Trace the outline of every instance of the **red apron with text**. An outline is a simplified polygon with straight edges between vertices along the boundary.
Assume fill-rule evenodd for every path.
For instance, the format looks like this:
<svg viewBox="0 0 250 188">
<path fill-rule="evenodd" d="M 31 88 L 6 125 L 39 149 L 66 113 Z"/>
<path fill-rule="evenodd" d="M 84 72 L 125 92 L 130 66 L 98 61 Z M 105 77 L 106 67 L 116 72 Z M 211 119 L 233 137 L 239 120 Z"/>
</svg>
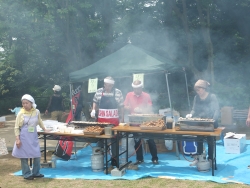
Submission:
<svg viewBox="0 0 250 188">
<path fill-rule="evenodd" d="M 105 122 L 113 124 L 116 126 L 120 125 L 119 124 L 119 120 L 118 107 L 117 103 L 115 99 L 115 90 L 113 96 L 104 96 L 102 92 L 102 96 L 99 105 L 98 122 Z"/>
</svg>

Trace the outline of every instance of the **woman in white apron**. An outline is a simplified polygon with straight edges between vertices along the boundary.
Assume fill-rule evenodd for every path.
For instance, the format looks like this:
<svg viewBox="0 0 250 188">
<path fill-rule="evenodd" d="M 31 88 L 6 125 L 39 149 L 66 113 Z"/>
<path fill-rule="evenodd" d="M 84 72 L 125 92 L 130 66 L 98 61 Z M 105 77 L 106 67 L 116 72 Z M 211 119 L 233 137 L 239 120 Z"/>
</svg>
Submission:
<svg viewBox="0 0 250 188">
<path fill-rule="evenodd" d="M 15 126 L 15 131 L 16 141 L 12 153 L 12 157 L 20 158 L 23 177 L 27 180 L 32 180 L 36 178 L 44 177 L 44 175 L 40 173 L 40 159 L 41 155 L 36 126 L 39 125 L 45 132 L 45 128 L 41 119 L 39 110 L 36 109 L 35 101 L 33 97 L 27 94 L 26 94 L 21 98 L 23 108 L 20 111 L 16 119 Z M 31 171 L 28 162 L 29 157 L 34 159 L 33 164 L 32 170 Z"/>
</svg>

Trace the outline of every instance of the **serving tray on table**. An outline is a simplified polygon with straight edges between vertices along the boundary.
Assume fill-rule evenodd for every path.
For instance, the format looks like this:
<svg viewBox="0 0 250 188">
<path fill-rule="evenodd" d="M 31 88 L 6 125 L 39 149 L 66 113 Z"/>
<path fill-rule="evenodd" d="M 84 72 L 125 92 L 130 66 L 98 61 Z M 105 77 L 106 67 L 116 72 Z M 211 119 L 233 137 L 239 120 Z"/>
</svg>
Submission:
<svg viewBox="0 0 250 188">
<path fill-rule="evenodd" d="M 100 135 L 104 133 L 104 128 L 102 128 L 99 126 L 90 126 L 88 127 L 82 132 L 86 135 Z"/>
<path fill-rule="evenodd" d="M 100 135 L 104 133 L 104 130 L 103 130 L 99 132 L 87 132 L 83 131 L 84 135 Z"/>
<path fill-rule="evenodd" d="M 180 118 L 179 121 L 179 129 L 177 130 L 186 131 L 201 131 L 210 132 L 214 131 L 214 121 L 213 119 L 209 119 L 193 118 Z"/>
<path fill-rule="evenodd" d="M 114 127 L 114 125 L 110 123 L 103 122 L 99 122 L 83 121 L 71 121 L 70 124 L 74 124 L 76 128 L 77 126 L 78 128 L 80 127 L 93 126 L 108 127 Z"/>
<path fill-rule="evenodd" d="M 143 130 L 162 130 L 166 128 L 166 125 L 164 120 L 160 119 L 153 121 L 145 122 L 140 125 L 140 129 Z"/>
</svg>

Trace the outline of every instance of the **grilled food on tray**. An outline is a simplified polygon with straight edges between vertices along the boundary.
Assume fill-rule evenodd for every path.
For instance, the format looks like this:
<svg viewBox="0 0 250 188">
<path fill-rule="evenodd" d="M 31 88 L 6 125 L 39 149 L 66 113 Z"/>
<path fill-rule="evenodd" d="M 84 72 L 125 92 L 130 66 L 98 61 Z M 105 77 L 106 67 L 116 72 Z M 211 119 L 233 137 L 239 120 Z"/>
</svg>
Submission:
<svg viewBox="0 0 250 188">
<path fill-rule="evenodd" d="M 165 124 L 164 120 L 160 119 L 155 121 L 150 121 L 142 123 L 140 126 L 145 127 L 164 127 L 165 125 Z"/>
<path fill-rule="evenodd" d="M 203 121 L 212 122 L 215 120 L 211 119 L 199 118 L 185 118 L 181 117 L 180 116 L 179 121 L 186 121 L 184 120 L 193 121 L 202 121 L 205 122 Z"/>
<path fill-rule="evenodd" d="M 85 128 L 84 131 L 85 132 L 102 132 L 103 130 L 103 128 L 99 126 L 89 126 Z"/>
</svg>

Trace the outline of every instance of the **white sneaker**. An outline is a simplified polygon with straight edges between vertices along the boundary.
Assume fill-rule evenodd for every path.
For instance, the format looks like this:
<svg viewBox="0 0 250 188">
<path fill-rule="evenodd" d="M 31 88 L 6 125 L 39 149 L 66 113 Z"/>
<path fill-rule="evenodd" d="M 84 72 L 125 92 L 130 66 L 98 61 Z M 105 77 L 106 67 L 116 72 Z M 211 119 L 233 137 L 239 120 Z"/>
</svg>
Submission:
<svg viewBox="0 0 250 188">
<path fill-rule="evenodd" d="M 196 166 L 198 162 L 198 160 L 196 159 L 188 166 Z"/>
</svg>

